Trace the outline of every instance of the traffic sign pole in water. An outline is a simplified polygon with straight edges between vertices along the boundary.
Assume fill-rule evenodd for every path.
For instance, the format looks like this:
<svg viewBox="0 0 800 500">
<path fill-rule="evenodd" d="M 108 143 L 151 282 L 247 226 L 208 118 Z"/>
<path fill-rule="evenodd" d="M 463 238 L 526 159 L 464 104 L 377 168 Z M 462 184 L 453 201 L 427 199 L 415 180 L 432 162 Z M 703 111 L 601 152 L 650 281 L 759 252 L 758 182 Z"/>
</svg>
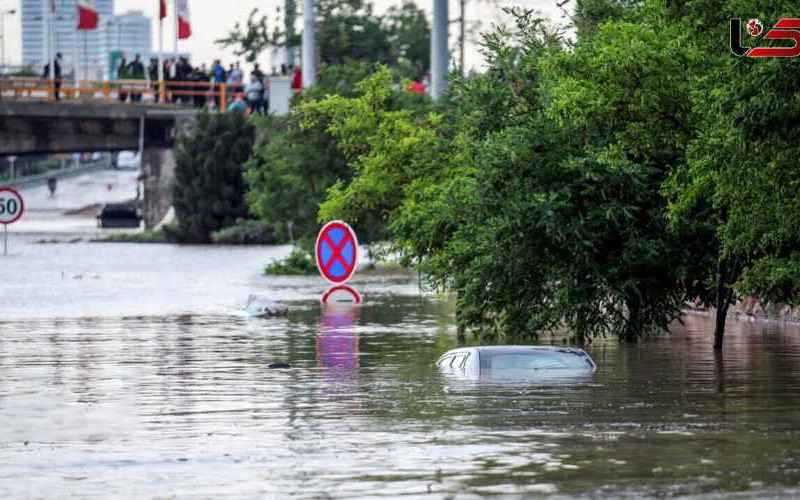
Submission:
<svg viewBox="0 0 800 500">
<path fill-rule="evenodd" d="M 7 256 L 8 252 L 8 226 L 4 224 L 4 256 Z"/>
</svg>

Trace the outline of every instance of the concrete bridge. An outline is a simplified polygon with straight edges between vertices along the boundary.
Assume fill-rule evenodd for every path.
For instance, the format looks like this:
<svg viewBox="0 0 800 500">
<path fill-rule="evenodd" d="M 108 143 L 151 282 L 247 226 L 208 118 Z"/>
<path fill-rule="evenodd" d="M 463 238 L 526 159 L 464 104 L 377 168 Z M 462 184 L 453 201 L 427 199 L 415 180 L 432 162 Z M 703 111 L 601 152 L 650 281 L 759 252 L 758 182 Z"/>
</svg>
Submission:
<svg viewBox="0 0 800 500">
<path fill-rule="evenodd" d="M 173 149 L 177 135 L 190 126 L 197 111 L 165 106 L 120 104 L 76 101 L 60 103 L 46 102 L 0 101 L 0 156 L 108 151 L 142 151 L 142 173 L 144 189 L 144 203 L 142 209 L 147 227 L 153 227 L 163 218 L 171 205 L 175 163 Z"/>
</svg>

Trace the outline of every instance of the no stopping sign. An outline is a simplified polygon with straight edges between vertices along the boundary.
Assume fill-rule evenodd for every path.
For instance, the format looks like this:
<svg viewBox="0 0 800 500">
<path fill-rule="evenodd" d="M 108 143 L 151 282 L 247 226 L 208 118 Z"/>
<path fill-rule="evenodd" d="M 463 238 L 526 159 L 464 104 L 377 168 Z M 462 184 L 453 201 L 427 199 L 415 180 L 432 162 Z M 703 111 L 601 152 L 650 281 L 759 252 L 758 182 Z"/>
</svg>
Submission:
<svg viewBox="0 0 800 500">
<path fill-rule="evenodd" d="M 0 224 L 8 225 L 16 222 L 22 217 L 25 207 L 22 196 L 14 189 L 6 187 L 2 187 L 0 190 Z"/>
<path fill-rule="evenodd" d="M 325 225 L 319 233 L 316 244 L 316 257 L 318 269 L 323 278 L 335 285 L 344 284 L 353 276 L 358 264 L 358 241 L 355 233 L 349 225 L 341 221 L 332 221 Z"/>
</svg>

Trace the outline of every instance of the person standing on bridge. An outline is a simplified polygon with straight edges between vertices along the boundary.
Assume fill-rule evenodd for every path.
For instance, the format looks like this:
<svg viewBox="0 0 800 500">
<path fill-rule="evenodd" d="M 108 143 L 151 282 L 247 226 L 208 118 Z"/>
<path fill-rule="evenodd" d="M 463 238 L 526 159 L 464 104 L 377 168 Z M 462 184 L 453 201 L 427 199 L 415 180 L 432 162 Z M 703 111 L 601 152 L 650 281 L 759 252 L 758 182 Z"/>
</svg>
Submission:
<svg viewBox="0 0 800 500">
<path fill-rule="evenodd" d="M 148 77 L 150 81 L 150 87 L 153 92 L 155 102 L 158 103 L 160 98 L 159 82 L 158 59 L 156 58 L 151 58 L 148 68 Z"/>
<path fill-rule="evenodd" d="M 262 112 L 263 106 L 264 86 L 255 73 L 251 74 L 250 82 L 245 89 L 245 92 L 250 111 L 250 113 L 258 113 Z"/>
<path fill-rule="evenodd" d="M 128 75 L 129 79 L 134 80 L 145 80 L 145 69 L 143 64 L 140 59 L 140 55 L 136 53 L 134 60 L 130 64 L 128 70 Z M 141 102 L 142 98 L 142 92 L 131 92 L 131 101 L 136 103 Z"/>
<path fill-rule="evenodd" d="M 62 70 L 61 65 L 62 55 L 59 51 L 53 61 L 53 73 L 54 79 L 53 83 L 54 87 L 55 100 L 60 100 L 60 91 L 62 83 Z M 43 77 L 45 79 L 49 79 L 50 75 L 50 63 L 47 63 L 44 68 Z"/>
<path fill-rule="evenodd" d="M 126 88 L 125 90 L 125 85 L 124 81 L 128 79 L 129 75 L 129 65 L 126 60 L 124 56 L 123 56 L 118 67 L 117 74 L 117 79 L 121 81 L 119 88 L 118 94 L 118 98 L 120 102 L 126 102 L 128 98 L 128 92 Z"/>
<path fill-rule="evenodd" d="M 220 100 L 221 86 L 226 83 L 227 76 L 224 68 L 221 63 L 219 59 L 216 59 L 211 69 L 212 76 L 212 80 L 214 87 L 214 94 L 216 109 L 220 110 Z"/>
</svg>

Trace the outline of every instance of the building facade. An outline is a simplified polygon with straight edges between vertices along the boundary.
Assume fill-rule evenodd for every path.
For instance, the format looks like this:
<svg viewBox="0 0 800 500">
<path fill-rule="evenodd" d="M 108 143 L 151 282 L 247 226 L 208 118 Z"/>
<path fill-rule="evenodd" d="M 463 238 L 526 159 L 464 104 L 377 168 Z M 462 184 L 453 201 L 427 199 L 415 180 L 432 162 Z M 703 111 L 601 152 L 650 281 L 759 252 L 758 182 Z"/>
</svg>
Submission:
<svg viewBox="0 0 800 500">
<path fill-rule="evenodd" d="M 130 11 L 124 14 L 113 16 L 112 20 L 105 27 L 105 36 L 103 42 L 103 52 L 106 56 L 106 65 L 111 64 L 111 54 L 115 52 L 120 53 L 130 63 L 138 53 L 146 67 L 150 55 L 153 51 L 152 44 L 152 20 L 141 11 Z M 115 70 L 107 66 L 109 70 L 104 74 L 104 78 L 114 77 Z"/>
<path fill-rule="evenodd" d="M 102 74 L 103 63 L 107 58 L 102 47 L 104 36 L 104 23 L 113 18 L 114 0 L 94 0 L 100 19 L 100 25 L 97 30 L 77 31 L 77 0 L 21 0 L 22 46 L 22 61 L 24 66 L 30 67 L 35 71 L 41 71 L 46 62 L 46 44 L 45 7 L 50 4 L 55 5 L 55 12 L 52 16 L 52 32 L 53 54 L 61 52 L 63 58 L 62 71 L 64 76 L 77 74 L 81 78 L 95 79 Z"/>
<path fill-rule="evenodd" d="M 82 80 L 107 80 L 115 74 L 112 68 L 112 53 L 121 53 L 129 62 L 138 53 L 145 63 L 153 55 L 152 34 L 152 19 L 141 11 L 132 11 L 119 15 L 114 15 L 114 0 L 94 0 L 99 16 L 99 24 L 96 30 L 77 31 L 77 0 L 21 0 L 22 46 L 22 64 L 40 73 L 46 63 L 46 28 L 44 18 L 46 6 L 52 2 L 57 10 L 52 18 L 53 57 L 57 52 L 62 54 L 62 73 L 65 78 L 77 77 Z"/>
</svg>

